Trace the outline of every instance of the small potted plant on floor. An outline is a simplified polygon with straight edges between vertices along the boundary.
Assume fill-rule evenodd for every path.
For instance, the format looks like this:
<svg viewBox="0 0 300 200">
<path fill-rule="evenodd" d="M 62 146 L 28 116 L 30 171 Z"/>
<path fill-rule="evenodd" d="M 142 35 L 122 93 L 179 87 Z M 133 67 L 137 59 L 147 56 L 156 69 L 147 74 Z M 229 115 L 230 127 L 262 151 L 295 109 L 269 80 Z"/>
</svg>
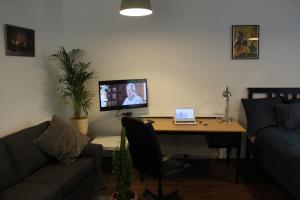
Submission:
<svg viewBox="0 0 300 200">
<path fill-rule="evenodd" d="M 126 145 L 126 132 L 124 126 L 121 131 L 120 144 L 113 152 L 112 162 L 113 168 L 113 173 L 116 177 L 116 190 L 112 195 L 111 199 L 114 200 L 137 200 L 137 194 L 129 190 L 131 183 L 132 166 L 130 154 Z"/>
<path fill-rule="evenodd" d="M 73 49 L 67 52 L 64 47 L 60 47 L 56 52 L 49 57 L 57 62 L 62 72 L 58 79 L 58 80 L 61 85 L 59 91 L 68 104 L 72 105 L 73 109 L 73 116 L 71 119 L 71 123 L 83 133 L 87 135 L 88 129 L 88 111 L 91 106 L 91 99 L 93 95 L 88 91 L 85 84 L 90 79 L 94 77 L 94 71 L 90 70 L 90 66 L 91 62 L 86 62 L 83 57 L 84 51 L 80 49 Z"/>
</svg>

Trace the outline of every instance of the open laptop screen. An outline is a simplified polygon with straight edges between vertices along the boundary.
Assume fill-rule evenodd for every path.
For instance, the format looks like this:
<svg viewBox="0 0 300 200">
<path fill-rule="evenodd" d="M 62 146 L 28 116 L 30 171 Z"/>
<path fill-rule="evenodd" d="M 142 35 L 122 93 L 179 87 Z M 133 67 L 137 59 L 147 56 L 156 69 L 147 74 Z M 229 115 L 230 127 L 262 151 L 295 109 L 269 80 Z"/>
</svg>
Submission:
<svg viewBox="0 0 300 200">
<path fill-rule="evenodd" d="M 175 116 L 176 120 L 194 120 L 194 110 L 190 108 L 178 108 L 180 109 L 176 109 L 176 113 Z"/>
</svg>

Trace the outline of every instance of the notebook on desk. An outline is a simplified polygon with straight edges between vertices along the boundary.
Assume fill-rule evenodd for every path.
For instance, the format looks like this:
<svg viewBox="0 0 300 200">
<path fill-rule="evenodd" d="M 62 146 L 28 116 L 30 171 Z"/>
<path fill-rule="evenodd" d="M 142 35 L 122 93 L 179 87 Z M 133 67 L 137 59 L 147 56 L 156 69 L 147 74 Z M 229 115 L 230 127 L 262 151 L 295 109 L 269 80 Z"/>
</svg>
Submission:
<svg viewBox="0 0 300 200">
<path fill-rule="evenodd" d="M 194 113 L 194 109 L 190 108 L 177 108 L 175 114 L 174 120 L 174 124 L 196 124 L 195 116 Z"/>
</svg>

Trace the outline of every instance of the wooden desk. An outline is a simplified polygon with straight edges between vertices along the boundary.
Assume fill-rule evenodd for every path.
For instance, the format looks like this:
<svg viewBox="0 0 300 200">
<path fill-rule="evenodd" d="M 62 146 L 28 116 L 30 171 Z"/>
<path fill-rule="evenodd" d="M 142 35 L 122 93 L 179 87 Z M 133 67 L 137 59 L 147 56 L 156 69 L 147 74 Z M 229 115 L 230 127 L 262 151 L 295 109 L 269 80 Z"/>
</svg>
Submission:
<svg viewBox="0 0 300 200">
<path fill-rule="evenodd" d="M 180 124 L 175 125 L 173 121 L 173 118 L 169 117 L 149 117 L 145 118 L 145 117 L 142 119 L 146 120 L 150 120 L 154 121 L 153 125 L 154 129 L 160 133 L 167 132 L 174 134 L 178 133 L 183 132 L 191 134 L 194 133 L 205 132 L 213 134 L 215 133 L 217 134 L 221 132 L 230 133 L 243 133 L 247 131 L 238 123 L 238 122 L 234 120 L 231 122 L 221 122 L 214 118 L 198 118 L 196 119 L 197 123 L 196 125 Z"/>
<path fill-rule="evenodd" d="M 228 152 L 233 148 L 237 149 L 236 158 L 236 173 L 235 180 L 237 184 L 239 181 L 240 160 L 241 146 L 241 140 L 242 136 L 246 131 L 238 122 L 234 120 L 231 122 L 225 122 L 219 121 L 214 118 L 196 118 L 197 124 L 193 125 L 183 124 L 175 125 L 172 117 L 145 117 L 141 118 L 145 121 L 149 120 L 153 121 L 153 127 L 157 134 L 183 135 L 205 135 L 210 148 L 227 148 L 227 152 Z M 228 153 L 227 156 L 230 154 Z"/>
</svg>

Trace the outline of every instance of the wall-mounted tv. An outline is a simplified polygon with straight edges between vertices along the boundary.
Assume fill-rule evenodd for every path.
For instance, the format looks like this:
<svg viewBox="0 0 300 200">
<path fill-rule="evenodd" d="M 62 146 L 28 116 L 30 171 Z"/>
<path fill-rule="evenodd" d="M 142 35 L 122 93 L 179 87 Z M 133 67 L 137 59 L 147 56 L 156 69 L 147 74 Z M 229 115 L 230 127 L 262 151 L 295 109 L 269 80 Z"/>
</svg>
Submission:
<svg viewBox="0 0 300 200">
<path fill-rule="evenodd" d="M 118 110 L 123 109 L 133 108 L 146 107 L 148 106 L 147 79 L 131 79 L 129 80 L 117 80 L 103 81 L 99 81 L 99 93 L 100 107 L 100 111 Z"/>
</svg>

